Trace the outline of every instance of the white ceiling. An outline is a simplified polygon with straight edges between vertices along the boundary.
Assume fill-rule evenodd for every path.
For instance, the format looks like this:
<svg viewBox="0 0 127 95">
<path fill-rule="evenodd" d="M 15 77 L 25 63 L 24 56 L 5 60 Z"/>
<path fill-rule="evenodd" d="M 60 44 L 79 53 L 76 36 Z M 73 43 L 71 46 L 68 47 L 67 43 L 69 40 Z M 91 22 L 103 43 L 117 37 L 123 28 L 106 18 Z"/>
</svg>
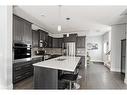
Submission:
<svg viewBox="0 0 127 95">
<path fill-rule="evenodd" d="M 62 6 L 61 9 L 61 18 L 59 16 L 59 6 L 18 6 L 14 9 L 16 12 L 20 10 L 19 9 L 26 13 L 28 15 L 29 15 L 40 22 L 39 26 L 44 28 L 51 33 L 55 34 L 60 33 L 70 33 L 75 32 L 80 33 L 84 33 L 87 35 L 99 35 L 103 34 L 111 29 L 110 26 L 112 24 L 119 18 L 121 13 L 127 8 L 126 6 Z M 57 31 L 57 26 L 59 23 L 60 19 L 61 19 L 62 31 L 60 32 Z M 68 22 L 66 19 L 67 17 L 71 18 Z M 23 15 L 25 15 L 24 13 Z"/>
</svg>

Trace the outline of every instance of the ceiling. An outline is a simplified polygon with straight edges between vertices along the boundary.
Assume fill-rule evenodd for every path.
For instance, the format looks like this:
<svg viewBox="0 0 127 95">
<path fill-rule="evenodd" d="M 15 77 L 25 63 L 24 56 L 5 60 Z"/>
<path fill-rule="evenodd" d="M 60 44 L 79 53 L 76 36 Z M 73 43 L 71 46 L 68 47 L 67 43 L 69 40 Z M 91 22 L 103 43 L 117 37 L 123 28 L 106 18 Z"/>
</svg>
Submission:
<svg viewBox="0 0 127 95">
<path fill-rule="evenodd" d="M 38 26 L 42 27 L 51 33 L 55 34 L 64 33 L 74 33 L 72 32 L 80 33 L 84 33 L 87 35 L 101 35 L 110 30 L 111 29 L 110 25 L 114 23 L 120 16 L 127 7 L 125 6 L 61 6 L 60 15 L 59 12 L 59 6 L 16 6 L 14 10 L 18 13 L 19 9 L 24 12 L 23 14 L 21 15 L 23 16 L 25 12 L 26 13 L 28 16 L 29 14 L 31 18 L 33 18 L 39 22 Z M 59 23 L 60 23 L 62 27 L 62 31 L 60 32 L 57 31 L 57 27 Z M 69 17 L 71 19 L 68 21 L 65 19 Z"/>
</svg>

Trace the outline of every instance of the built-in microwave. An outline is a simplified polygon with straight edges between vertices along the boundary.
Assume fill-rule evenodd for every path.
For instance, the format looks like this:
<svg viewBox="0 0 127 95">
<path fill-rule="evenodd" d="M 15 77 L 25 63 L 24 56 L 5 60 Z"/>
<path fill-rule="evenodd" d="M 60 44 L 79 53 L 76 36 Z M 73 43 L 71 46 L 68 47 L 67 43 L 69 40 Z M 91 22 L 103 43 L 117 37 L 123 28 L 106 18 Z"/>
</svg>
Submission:
<svg viewBox="0 0 127 95">
<path fill-rule="evenodd" d="M 18 59 L 27 58 L 31 57 L 31 45 L 27 44 L 19 43 L 14 43 L 13 50 L 14 48 L 14 60 Z"/>
</svg>

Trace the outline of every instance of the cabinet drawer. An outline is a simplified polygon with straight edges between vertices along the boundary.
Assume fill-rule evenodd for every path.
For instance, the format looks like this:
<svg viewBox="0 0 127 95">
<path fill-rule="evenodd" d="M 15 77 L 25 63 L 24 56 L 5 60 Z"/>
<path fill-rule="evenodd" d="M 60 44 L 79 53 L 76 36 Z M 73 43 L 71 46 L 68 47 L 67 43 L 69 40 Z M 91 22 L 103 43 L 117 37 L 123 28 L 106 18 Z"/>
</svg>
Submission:
<svg viewBox="0 0 127 95">
<path fill-rule="evenodd" d="M 22 70 L 22 69 L 21 65 L 20 67 L 16 67 L 12 70 L 17 71 Z"/>
<path fill-rule="evenodd" d="M 30 70 L 25 72 L 19 73 L 15 73 L 13 76 L 13 83 L 19 82 L 20 81 L 33 75 L 33 69 Z"/>
</svg>

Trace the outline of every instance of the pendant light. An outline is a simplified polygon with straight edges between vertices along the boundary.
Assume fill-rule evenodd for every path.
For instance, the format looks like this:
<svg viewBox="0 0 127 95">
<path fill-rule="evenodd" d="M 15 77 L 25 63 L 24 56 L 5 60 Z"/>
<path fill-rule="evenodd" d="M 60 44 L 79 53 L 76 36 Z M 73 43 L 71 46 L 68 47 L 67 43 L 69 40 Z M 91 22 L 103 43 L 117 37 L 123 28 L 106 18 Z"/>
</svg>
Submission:
<svg viewBox="0 0 127 95">
<path fill-rule="evenodd" d="M 62 30 L 61 23 L 61 5 L 58 6 L 59 8 L 58 14 L 59 18 L 59 22 L 57 27 L 57 31 L 61 32 L 60 31 Z"/>
</svg>

